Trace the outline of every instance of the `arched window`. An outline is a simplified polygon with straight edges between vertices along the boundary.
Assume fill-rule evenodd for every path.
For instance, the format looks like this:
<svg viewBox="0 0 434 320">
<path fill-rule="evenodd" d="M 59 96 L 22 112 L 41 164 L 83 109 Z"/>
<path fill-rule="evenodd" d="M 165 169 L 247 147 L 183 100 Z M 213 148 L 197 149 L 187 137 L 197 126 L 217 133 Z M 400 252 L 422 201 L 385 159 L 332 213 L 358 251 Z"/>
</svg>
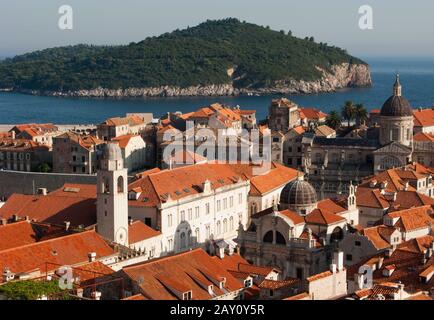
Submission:
<svg viewBox="0 0 434 320">
<path fill-rule="evenodd" d="M 273 231 L 268 231 L 263 238 L 263 242 L 266 243 L 273 243 Z"/>
<path fill-rule="evenodd" d="M 103 178 L 102 188 L 102 192 L 106 194 L 109 194 L 110 192 L 110 186 L 109 179 L 106 177 Z"/>
<path fill-rule="evenodd" d="M 276 231 L 276 244 L 285 245 L 286 245 L 286 241 L 284 237 L 280 232 Z"/>
<path fill-rule="evenodd" d="M 340 227 L 336 227 L 333 231 L 331 235 L 330 242 L 332 242 L 332 243 L 336 241 L 342 240 L 344 236 L 343 231 Z"/>
<path fill-rule="evenodd" d="M 186 246 L 186 235 L 183 231 L 180 235 L 180 245 L 181 249 L 182 249 L 186 248 L 187 244 Z"/>
<path fill-rule="evenodd" d="M 190 229 L 188 232 L 188 242 L 189 246 L 191 246 L 193 242 L 192 239 L 193 241 L 192 236 L 192 232 Z"/>
<path fill-rule="evenodd" d="M 124 178 L 121 176 L 119 176 L 117 182 L 117 192 L 119 193 L 123 193 L 124 191 Z"/>
<path fill-rule="evenodd" d="M 223 233 L 226 233 L 228 231 L 227 228 L 227 219 L 224 219 L 223 222 Z"/>
<path fill-rule="evenodd" d="M 234 230 L 234 218 L 231 216 L 229 220 L 229 228 L 231 231 Z"/>
<path fill-rule="evenodd" d="M 387 156 L 383 158 L 380 165 L 380 170 L 386 170 L 399 167 L 402 166 L 402 165 L 399 159 L 393 156 Z"/>
<path fill-rule="evenodd" d="M 195 231 L 195 243 L 199 243 L 200 241 L 200 234 L 199 229 L 198 227 Z"/>
</svg>

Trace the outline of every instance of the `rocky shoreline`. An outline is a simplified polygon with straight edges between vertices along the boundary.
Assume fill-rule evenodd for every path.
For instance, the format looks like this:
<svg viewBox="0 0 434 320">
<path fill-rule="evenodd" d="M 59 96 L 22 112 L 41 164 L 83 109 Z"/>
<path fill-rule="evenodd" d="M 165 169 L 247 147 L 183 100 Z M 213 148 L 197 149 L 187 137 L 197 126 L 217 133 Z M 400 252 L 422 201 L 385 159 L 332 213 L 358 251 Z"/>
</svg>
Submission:
<svg viewBox="0 0 434 320">
<path fill-rule="evenodd" d="M 81 90 L 64 92 L 54 91 L 46 91 L 19 89 L 14 89 L 11 91 L 34 95 L 61 97 L 79 97 L 102 98 L 136 98 L 159 97 L 184 97 L 217 96 L 258 95 L 283 94 L 315 94 L 320 93 L 333 92 L 340 89 L 352 87 L 367 87 L 372 85 L 371 76 L 369 66 L 361 64 L 353 64 L 345 63 L 340 65 L 334 65 L 329 72 L 319 69 L 324 74 L 321 78 L 315 81 L 292 80 L 275 82 L 274 86 L 270 87 L 256 89 L 244 88 L 237 88 L 232 84 L 225 84 L 202 86 L 193 86 L 184 88 L 168 86 L 145 88 L 108 89 L 104 88 L 100 88 L 89 90 Z"/>
</svg>

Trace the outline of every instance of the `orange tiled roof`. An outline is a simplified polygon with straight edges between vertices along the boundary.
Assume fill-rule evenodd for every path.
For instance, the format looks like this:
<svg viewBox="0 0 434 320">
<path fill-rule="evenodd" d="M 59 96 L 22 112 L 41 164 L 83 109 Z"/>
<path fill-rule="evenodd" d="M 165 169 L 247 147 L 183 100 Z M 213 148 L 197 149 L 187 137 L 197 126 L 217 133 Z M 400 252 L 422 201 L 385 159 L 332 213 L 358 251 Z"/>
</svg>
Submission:
<svg viewBox="0 0 434 320">
<path fill-rule="evenodd" d="M 434 126 L 434 109 L 424 109 L 422 110 L 418 110 L 413 112 L 414 116 L 414 125 L 415 127 L 419 127 Z"/>
<path fill-rule="evenodd" d="M 305 300 L 311 297 L 309 295 L 307 292 L 303 292 L 303 293 L 298 294 L 294 296 L 289 297 L 283 300 Z"/>
<path fill-rule="evenodd" d="M 96 259 L 114 254 L 113 249 L 105 242 L 106 241 L 93 230 L 53 239 L 23 246 L 6 250 L 0 251 L 0 270 L 8 268 L 15 273 L 29 272 L 38 269 L 42 272 L 56 270 L 59 266 L 66 265 L 75 265 L 88 262 L 88 254 L 92 252 L 96 252 Z"/>
<path fill-rule="evenodd" d="M 434 142 L 434 134 L 430 133 L 426 133 L 420 132 L 415 135 L 414 135 L 413 139 L 414 141 L 423 142 Z"/>
<path fill-rule="evenodd" d="M 129 244 L 133 244 L 156 236 L 161 235 L 161 232 L 155 230 L 145 224 L 141 221 L 134 221 L 133 223 L 129 225 L 129 230 L 128 234 L 129 240 Z"/>
<path fill-rule="evenodd" d="M 119 146 L 121 149 L 125 149 L 129 143 L 132 138 L 136 137 L 140 137 L 140 135 L 134 135 L 130 134 L 132 135 L 125 135 L 117 137 L 112 139 L 113 141 L 117 141 Z"/>
<path fill-rule="evenodd" d="M 327 116 L 327 114 L 315 108 L 301 108 L 300 111 L 300 117 L 303 119 L 308 118 L 306 119 L 312 120 L 316 120 L 318 121 L 326 118 Z"/>
<path fill-rule="evenodd" d="M 338 200 L 327 198 L 329 199 L 325 199 L 318 202 L 317 207 L 319 209 L 326 210 L 332 213 L 336 214 L 341 213 L 346 211 L 348 210 L 336 201 Z"/>
<path fill-rule="evenodd" d="M 396 229 L 382 225 L 378 226 L 362 229 L 361 234 L 368 238 L 378 250 L 384 249 L 390 247 L 390 243 L 386 240 L 389 233 L 394 233 L 392 232 Z"/>
<path fill-rule="evenodd" d="M 114 270 L 99 261 L 95 261 L 93 262 L 87 263 L 78 267 L 73 268 L 73 271 L 74 277 L 79 277 L 80 281 L 81 284 L 90 280 L 93 280 L 97 278 L 105 276 L 114 274 L 115 272 Z"/>
<path fill-rule="evenodd" d="M 294 284 L 298 284 L 300 281 L 300 279 L 288 279 L 286 280 L 275 281 L 273 280 L 264 280 L 259 284 L 259 288 L 264 289 L 268 289 L 275 290 L 287 287 L 293 286 Z"/>
<path fill-rule="evenodd" d="M 119 126 L 126 125 L 135 126 L 139 125 L 144 124 L 144 120 L 139 116 L 137 115 L 131 115 L 131 116 L 120 118 L 122 117 L 118 117 L 107 119 L 103 124 L 110 126 Z"/>
<path fill-rule="evenodd" d="M 10 219 L 13 215 L 17 215 L 21 218 L 27 216 L 31 220 L 56 224 L 63 224 L 65 220 L 70 222 L 72 227 L 81 225 L 88 226 L 92 225 L 96 223 L 96 186 L 80 185 L 67 185 L 47 195 L 29 195 L 13 194 L 0 209 L 0 218 Z"/>
<path fill-rule="evenodd" d="M 320 273 L 309 277 L 305 279 L 309 282 L 313 282 L 330 276 L 334 274 L 330 271 L 326 271 L 321 273 Z"/>
<path fill-rule="evenodd" d="M 154 206 L 161 202 L 166 202 L 169 196 L 172 200 L 176 200 L 202 192 L 203 184 L 207 180 L 211 182 L 211 188 L 215 189 L 233 184 L 250 179 L 251 185 L 251 195 L 260 194 L 273 190 L 287 183 L 297 177 L 297 171 L 275 163 L 271 164 L 273 169 L 266 175 L 260 176 L 253 176 L 253 166 L 248 164 L 222 164 L 208 163 L 199 164 L 145 174 L 140 178 L 129 185 L 129 190 L 141 188 L 142 192 L 137 201 L 130 201 L 130 206 Z"/>
<path fill-rule="evenodd" d="M 139 285 L 142 294 L 152 300 L 179 300 L 174 291 L 181 290 L 181 293 L 191 291 L 193 300 L 207 300 L 215 297 L 208 292 L 208 284 L 213 283 L 213 289 L 215 296 L 219 296 L 224 293 L 215 282 L 226 280 L 223 287 L 229 292 L 241 290 L 244 286 L 239 280 L 234 277 L 224 268 L 214 262 L 214 259 L 201 249 L 197 249 L 187 252 L 154 260 L 141 264 L 124 268 L 123 273 Z"/>
<path fill-rule="evenodd" d="M 419 229 L 424 228 L 434 223 L 434 219 L 432 216 L 432 206 L 425 206 L 399 211 L 386 214 L 393 218 L 399 218 L 399 221 L 394 225 L 401 228 L 407 232 Z"/>
<path fill-rule="evenodd" d="M 33 227 L 29 221 L 22 221 L 20 222 L 7 224 L 7 225 L 0 226 L 0 251 L 33 243 L 37 242 L 37 236 L 36 232 Z"/>
<path fill-rule="evenodd" d="M 339 223 L 346 220 L 346 219 L 329 211 L 322 209 L 315 209 L 309 214 L 305 217 L 305 220 L 307 224 L 328 225 Z"/>
</svg>

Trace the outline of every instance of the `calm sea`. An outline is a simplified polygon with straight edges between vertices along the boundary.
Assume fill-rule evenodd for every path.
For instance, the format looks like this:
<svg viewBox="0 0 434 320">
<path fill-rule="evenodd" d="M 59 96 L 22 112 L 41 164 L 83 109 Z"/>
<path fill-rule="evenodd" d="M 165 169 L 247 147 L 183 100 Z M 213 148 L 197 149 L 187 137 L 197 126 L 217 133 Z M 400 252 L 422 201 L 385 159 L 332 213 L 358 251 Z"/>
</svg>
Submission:
<svg viewBox="0 0 434 320">
<path fill-rule="evenodd" d="M 168 98 L 133 99 L 115 100 L 110 99 L 64 98 L 42 97 L 11 93 L 0 93 L 0 124 L 11 124 L 29 122 L 51 122 L 61 124 L 79 124 L 98 123 L 109 117 L 119 116 L 133 112 L 151 112 L 157 117 L 169 111 L 176 111 L 187 112 L 212 103 L 218 102 L 234 106 L 238 105 L 245 109 L 256 109 L 258 119 L 264 119 L 267 114 L 268 106 L 273 96 L 246 97 Z M 403 87 L 403 93 L 415 108 L 420 106 L 429 107 L 434 105 L 434 59 L 407 60 L 401 59 L 375 59 L 364 59 L 370 63 L 374 85 L 370 88 L 347 89 L 335 93 L 312 95 L 296 95 L 287 97 L 304 107 L 315 107 L 327 112 L 339 108 L 348 100 L 363 104 L 369 109 L 380 108 L 383 103 L 391 94 L 394 81 L 394 74 L 399 70 Z"/>
</svg>

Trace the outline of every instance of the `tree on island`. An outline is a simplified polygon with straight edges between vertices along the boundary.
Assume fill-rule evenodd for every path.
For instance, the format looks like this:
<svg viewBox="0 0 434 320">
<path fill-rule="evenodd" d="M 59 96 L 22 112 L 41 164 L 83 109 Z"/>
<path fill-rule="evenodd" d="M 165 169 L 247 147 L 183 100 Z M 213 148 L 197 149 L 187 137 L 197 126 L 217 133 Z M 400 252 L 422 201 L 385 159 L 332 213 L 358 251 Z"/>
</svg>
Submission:
<svg viewBox="0 0 434 320">
<path fill-rule="evenodd" d="M 326 125 L 335 130 L 339 129 L 342 125 L 342 120 L 338 112 L 333 110 L 333 111 L 330 112 L 325 121 Z"/>
<path fill-rule="evenodd" d="M 365 124 L 368 119 L 368 112 L 364 106 L 363 104 L 358 104 L 355 106 L 356 112 L 356 123 L 359 127 L 361 124 Z"/>
<path fill-rule="evenodd" d="M 342 110 L 341 114 L 343 119 L 345 119 L 348 123 L 348 127 L 350 127 L 351 123 L 351 121 L 355 119 L 356 115 L 356 108 L 353 102 L 351 101 L 347 101 L 342 109 Z"/>
</svg>

